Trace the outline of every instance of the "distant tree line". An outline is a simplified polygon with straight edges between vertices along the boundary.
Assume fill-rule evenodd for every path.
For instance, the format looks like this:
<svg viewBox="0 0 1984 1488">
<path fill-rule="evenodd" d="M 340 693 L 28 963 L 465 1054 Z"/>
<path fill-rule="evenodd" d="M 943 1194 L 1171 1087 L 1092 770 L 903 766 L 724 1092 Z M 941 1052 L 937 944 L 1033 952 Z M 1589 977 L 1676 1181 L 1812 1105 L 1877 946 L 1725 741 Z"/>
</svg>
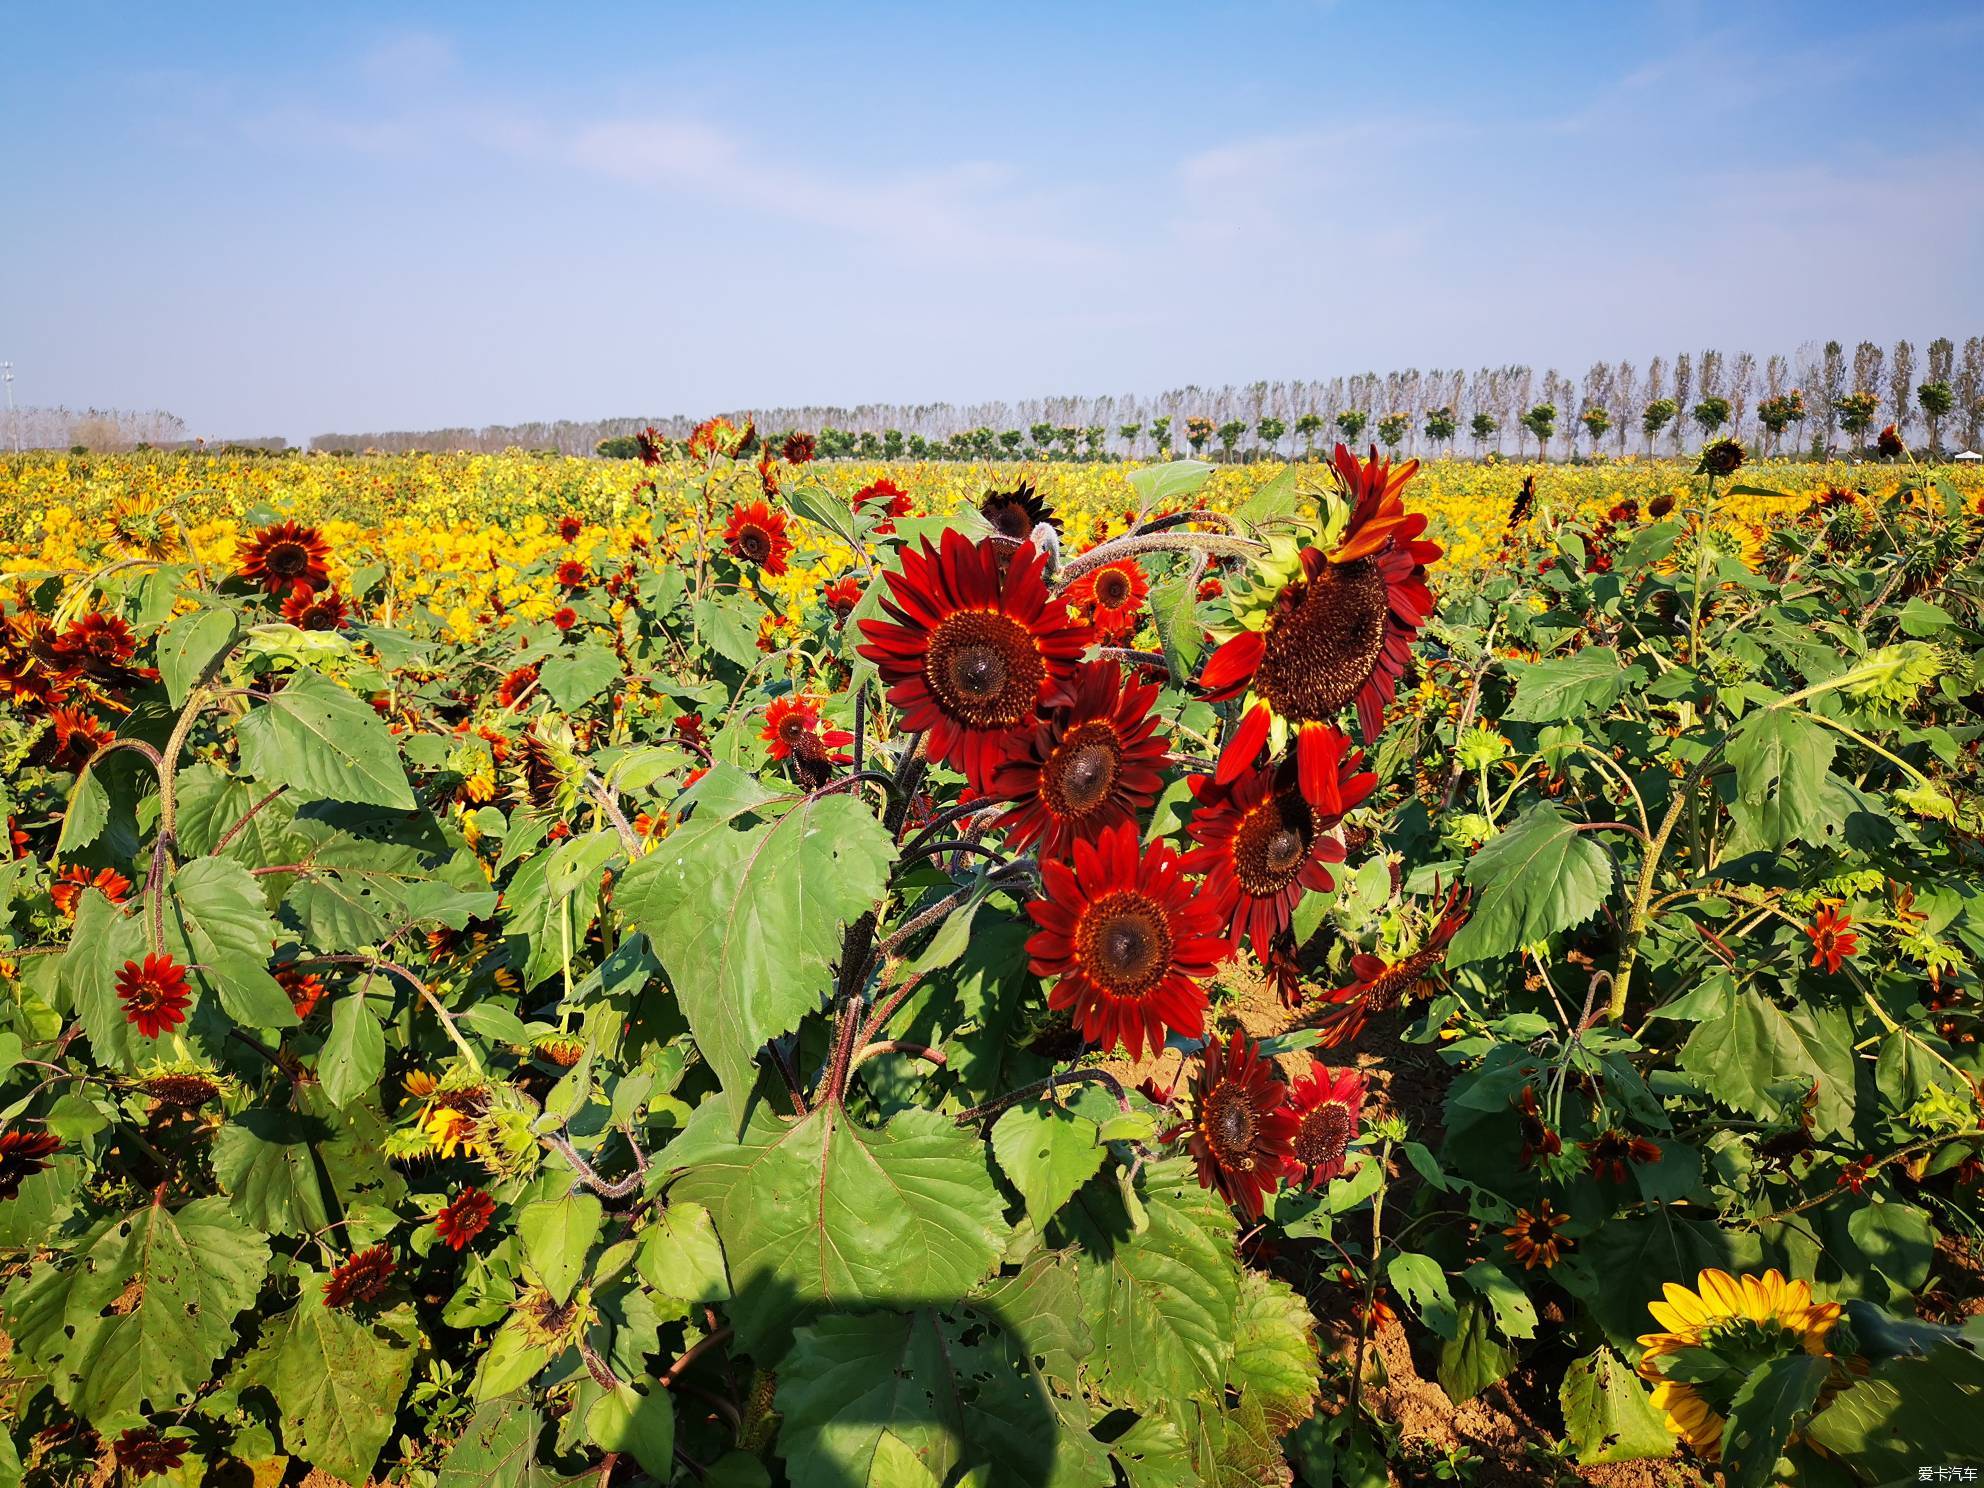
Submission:
<svg viewBox="0 0 1984 1488">
<path fill-rule="evenodd" d="M 161 410 L 137 411 L 93 408 L 79 411 L 64 407 L 33 406 L 16 408 L 10 418 L 0 409 L 0 449 L 63 449 L 82 448 L 103 453 L 144 447 L 169 448 L 187 442 L 186 425 L 180 417 Z"/>
</svg>

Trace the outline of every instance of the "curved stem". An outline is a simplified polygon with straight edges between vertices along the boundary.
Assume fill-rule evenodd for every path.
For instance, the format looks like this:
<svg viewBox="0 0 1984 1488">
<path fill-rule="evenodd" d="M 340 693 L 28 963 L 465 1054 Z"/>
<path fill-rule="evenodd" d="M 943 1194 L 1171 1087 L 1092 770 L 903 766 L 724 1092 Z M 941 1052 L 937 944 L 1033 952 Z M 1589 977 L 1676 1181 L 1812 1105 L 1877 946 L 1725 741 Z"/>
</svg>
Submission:
<svg viewBox="0 0 1984 1488">
<path fill-rule="evenodd" d="M 954 1119 L 957 1124 L 963 1125 L 999 1114 L 1015 1105 L 1065 1086 L 1090 1081 L 1104 1084 L 1116 1098 L 1120 1110 L 1127 1114 L 1130 1110 L 1127 1095 L 1120 1081 L 1112 1074 L 1098 1067 L 1086 1067 L 1053 1076 L 1020 1088 L 992 1101 L 959 1113 Z"/>
<path fill-rule="evenodd" d="M 298 965 L 329 964 L 357 965 L 396 975 L 409 984 L 436 1014 L 449 1037 L 477 1076 L 482 1076 L 484 1072 L 478 1057 L 462 1035 L 451 1014 L 425 982 L 407 967 L 389 960 L 352 954 L 330 954 L 311 957 L 297 963 Z"/>
<path fill-rule="evenodd" d="M 868 1043 L 856 1051 L 850 1065 L 850 1071 L 857 1069 L 869 1059 L 887 1053 L 899 1053 L 911 1058 L 920 1059 L 938 1068 L 946 1067 L 948 1060 L 943 1051 L 924 1045 L 894 1039 Z"/>
<path fill-rule="evenodd" d="M 1117 559 L 1143 552 L 1160 551 L 1206 552 L 1221 556 L 1248 557 L 1266 551 L 1266 545 L 1249 539 L 1215 534 L 1180 532 L 1159 532 L 1128 535 L 1102 544 L 1066 564 L 1059 572 L 1057 589 L 1064 589 L 1069 581 Z"/>
</svg>

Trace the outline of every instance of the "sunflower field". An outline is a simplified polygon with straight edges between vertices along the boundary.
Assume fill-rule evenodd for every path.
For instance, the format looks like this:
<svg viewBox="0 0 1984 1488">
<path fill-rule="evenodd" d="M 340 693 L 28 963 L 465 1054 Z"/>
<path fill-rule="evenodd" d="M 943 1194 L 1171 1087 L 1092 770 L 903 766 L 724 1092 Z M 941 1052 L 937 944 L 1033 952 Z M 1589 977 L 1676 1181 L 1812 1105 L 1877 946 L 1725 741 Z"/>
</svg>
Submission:
<svg viewBox="0 0 1984 1488">
<path fill-rule="evenodd" d="M 1947 466 L 1753 464 L 1728 440 L 1688 464 L 1403 466 L 1349 451 L 1288 465 L 864 465 L 714 420 L 670 458 L 0 456 L 0 991 L 0 1486 L 1082 1488 L 1348 1484 L 1879 1485 L 1984 1469 L 1984 794 L 1984 482 Z"/>
</svg>

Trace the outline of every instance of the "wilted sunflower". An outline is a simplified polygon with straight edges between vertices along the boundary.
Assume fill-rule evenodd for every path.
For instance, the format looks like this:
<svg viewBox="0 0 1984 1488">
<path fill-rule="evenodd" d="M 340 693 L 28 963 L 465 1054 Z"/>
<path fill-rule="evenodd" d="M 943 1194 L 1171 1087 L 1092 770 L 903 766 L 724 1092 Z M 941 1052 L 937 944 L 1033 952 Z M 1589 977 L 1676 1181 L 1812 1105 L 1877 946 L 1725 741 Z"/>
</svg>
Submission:
<svg viewBox="0 0 1984 1488">
<path fill-rule="evenodd" d="M 1273 1063 L 1261 1056 L 1257 1046 L 1236 1029 L 1223 1050 L 1216 1040 L 1205 1047 L 1192 1083 L 1192 1108 L 1187 1147 L 1195 1160 L 1201 1185 L 1217 1191 L 1248 1220 L 1259 1218 L 1265 1193 L 1278 1186 L 1290 1161 L 1299 1120 L 1287 1103 L 1287 1086 L 1275 1075 Z"/>
<path fill-rule="evenodd" d="M 1234 627 L 1207 662 L 1201 681 L 1210 702 L 1244 698 L 1240 719 L 1222 750 L 1215 778 L 1231 782 L 1254 763 L 1264 744 L 1279 753 L 1291 731 L 1295 733 L 1306 795 L 1317 794 L 1323 769 L 1322 729 L 1353 703 L 1364 739 L 1374 739 L 1409 657 L 1412 641 L 1434 608 L 1424 575 L 1442 549 L 1419 537 L 1428 522 L 1424 514 L 1406 512 L 1399 493 L 1418 468 L 1415 460 L 1395 471 L 1373 451 L 1363 465 L 1339 443 L 1333 467 L 1339 490 L 1326 515 L 1326 548 L 1280 539 L 1254 568 L 1246 591 L 1232 594 Z"/>
<path fill-rule="evenodd" d="M 1696 473 L 1726 478 L 1741 468 L 1746 459 L 1746 454 L 1740 443 L 1733 439 L 1723 438 L 1705 445 L 1701 450 Z"/>
<path fill-rule="evenodd" d="M 1053 509 L 1038 493 L 1033 482 L 1023 480 L 1011 491 L 988 491 L 981 500 L 980 511 L 997 534 L 1016 542 L 1024 542 L 1031 538 L 1036 526 L 1044 522 L 1057 531 L 1061 531 L 1061 524 Z"/>
<path fill-rule="evenodd" d="M 1250 938 L 1255 954 L 1267 961 L 1275 937 L 1290 926 L 1294 909 L 1305 891 L 1329 892 L 1335 885 L 1327 866 L 1344 860 L 1344 846 L 1334 834 L 1344 815 L 1369 796 L 1376 784 L 1376 775 L 1360 770 L 1363 754 L 1350 749 L 1347 737 L 1334 727 L 1324 730 L 1319 741 L 1322 790 L 1313 798 L 1305 798 L 1292 759 L 1266 768 L 1251 768 L 1225 786 L 1206 776 L 1193 776 L 1192 788 L 1198 804 L 1187 829 L 1199 845 L 1188 858 L 1192 867 L 1205 875 L 1207 892 L 1218 902 L 1232 939 Z"/>
<path fill-rule="evenodd" d="M 1082 663 L 1069 686 L 1065 704 L 1044 708 L 1032 728 L 1021 727 L 1008 741 L 1008 754 L 992 773 L 987 794 L 1014 804 L 996 821 L 1015 850 L 1037 845 L 1043 858 L 1065 858 L 1076 839 L 1094 841 L 1105 829 L 1133 819 L 1158 796 L 1167 744 L 1152 713 L 1160 688 L 1126 681 L 1115 660 Z"/>
<path fill-rule="evenodd" d="M 1320 1187 L 1343 1174 L 1349 1145 L 1357 1137 L 1365 1090 L 1364 1075 L 1352 1070 L 1331 1071 L 1319 1061 L 1313 1061 L 1310 1073 L 1293 1084 L 1289 1104 L 1298 1121 L 1291 1143 L 1290 1179 L 1312 1189 Z"/>
<path fill-rule="evenodd" d="M 928 756 L 959 768 L 975 788 L 983 789 L 1002 758 L 1007 734 L 1034 721 L 1039 705 L 1060 702 L 1092 633 L 1050 597 L 1043 576 L 1047 555 L 1023 544 L 1005 565 L 990 539 L 974 544 L 954 529 L 944 531 L 940 549 L 926 540 L 901 554 L 901 569 L 885 574 L 890 592 L 881 605 L 889 618 L 859 622 L 866 642 L 857 653 L 876 664 L 904 731 L 928 733 Z"/>
<path fill-rule="evenodd" d="M 734 505 L 730 514 L 723 537 L 726 550 L 739 561 L 761 567 L 768 575 L 779 576 L 787 572 L 786 560 L 793 550 L 793 543 L 788 534 L 786 516 L 762 500 Z"/>
<path fill-rule="evenodd" d="M 157 561 L 167 558 L 176 551 L 177 544 L 168 509 L 157 498 L 143 494 L 121 496 L 114 505 L 109 524 L 113 543 L 128 554 Z"/>
<path fill-rule="evenodd" d="M 414 1126 L 423 1147 L 444 1159 L 459 1150 L 476 1154 L 482 1148 L 477 1123 L 490 1105 L 489 1087 L 471 1075 L 452 1070 L 440 1081 L 428 1072 L 415 1070 L 403 1077 L 403 1088 L 418 1104 Z"/>
<path fill-rule="evenodd" d="M 1354 1039 L 1372 1013 L 1388 1011 L 1425 992 L 1433 974 L 1444 961 L 1448 945 L 1466 922 L 1469 896 L 1461 892 L 1456 883 L 1436 905 L 1437 919 L 1421 947 L 1394 962 L 1364 951 L 1352 957 L 1350 969 L 1356 981 L 1329 994 L 1328 1001 L 1337 1005 L 1325 1029 L 1324 1045 L 1335 1047 Z"/>
<path fill-rule="evenodd" d="M 1140 851 L 1136 823 L 1126 822 L 1104 832 L 1096 842 L 1075 841 L 1072 866 L 1049 859 L 1042 864 L 1045 898 L 1028 903 L 1027 913 L 1041 928 L 1025 942 L 1034 975 L 1057 977 L 1047 1000 L 1052 1011 L 1070 1010 L 1082 1036 L 1106 1052 L 1121 1044 L 1137 1059 L 1146 1047 L 1161 1048 L 1169 1030 L 1200 1036 L 1207 999 L 1200 982 L 1212 975 L 1228 948 L 1217 936 L 1217 909 L 1183 871 L 1177 852 L 1161 840 Z"/>
<path fill-rule="evenodd" d="M 1637 1339 L 1644 1351 L 1636 1372 L 1653 1385 L 1652 1404 L 1665 1413 L 1670 1428 L 1706 1459 L 1719 1459 L 1727 1412 L 1739 1387 L 1770 1361 L 1798 1353 L 1829 1357 L 1828 1338 L 1843 1311 L 1838 1303 L 1815 1303 L 1808 1283 L 1788 1280 L 1777 1270 L 1738 1278 L 1716 1268 L 1700 1271 L 1694 1292 L 1673 1281 L 1664 1285 L 1664 1301 L 1649 1302 L 1649 1311 L 1662 1330 Z"/>
<path fill-rule="evenodd" d="M 269 595 L 288 595 L 298 583 L 316 589 L 328 584 L 328 546 L 317 528 L 286 520 L 258 530 L 240 550 L 238 574 L 242 579 L 261 586 Z"/>
</svg>

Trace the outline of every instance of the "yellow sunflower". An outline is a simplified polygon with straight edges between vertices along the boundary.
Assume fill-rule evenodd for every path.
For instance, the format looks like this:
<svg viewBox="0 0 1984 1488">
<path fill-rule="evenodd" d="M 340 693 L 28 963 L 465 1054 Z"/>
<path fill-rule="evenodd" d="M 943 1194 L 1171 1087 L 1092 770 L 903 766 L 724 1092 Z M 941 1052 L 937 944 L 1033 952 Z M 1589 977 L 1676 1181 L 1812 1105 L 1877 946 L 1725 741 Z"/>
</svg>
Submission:
<svg viewBox="0 0 1984 1488">
<path fill-rule="evenodd" d="M 480 1080 L 437 1079 L 430 1072 L 415 1070 L 404 1076 L 403 1084 L 409 1098 L 419 1105 L 413 1126 L 430 1153 L 445 1158 L 460 1150 L 479 1155 L 484 1150 L 477 1124 L 489 1105 L 490 1092 Z"/>
<path fill-rule="evenodd" d="M 1758 1367 L 1798 1350 L 1817 1356 L 1829 1356 L 1828 1337 L 1842 1313 L 1839 1303 L 1815 1303 L 1808 1283 L 1788 1280 L 1775 1268 L 1757 1276 L 1733 1277 L 1722 1270 L 1700 1271 L 1694 1292 L 1672 1281 L 1664 1285 L 1665 1300 L 1648 1303 L 1650 1314 L 1665 1331 L 1642 1335 L 1639 1374 L 1653 1385 L 1652 1403 L 1665 1413 L 1670 1429 L 1707 1460 L 1719 1457 L 1727 1409 L 1738 1388 Z M 1667 1378 L 1670 1369 L 1686 1378 Z"/>
</svg>

